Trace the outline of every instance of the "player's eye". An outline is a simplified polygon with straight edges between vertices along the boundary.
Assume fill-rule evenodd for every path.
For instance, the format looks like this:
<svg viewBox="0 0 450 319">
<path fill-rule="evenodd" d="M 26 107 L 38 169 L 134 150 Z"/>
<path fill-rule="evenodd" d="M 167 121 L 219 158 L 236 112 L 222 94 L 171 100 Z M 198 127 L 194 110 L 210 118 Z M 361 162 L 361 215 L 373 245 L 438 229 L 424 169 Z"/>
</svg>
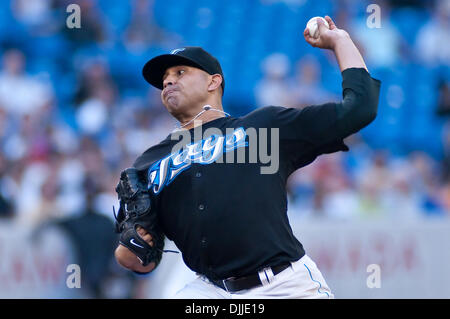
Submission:
<svg viewBox="0 0 450 319">
<path fill-rule="evenodd" d="M 185 71 L 184 69 L 179 69 L 181 70 L 178 70 L 177 74 L 178 72 L 178 75 L 182 75 Z"/>
</svg>

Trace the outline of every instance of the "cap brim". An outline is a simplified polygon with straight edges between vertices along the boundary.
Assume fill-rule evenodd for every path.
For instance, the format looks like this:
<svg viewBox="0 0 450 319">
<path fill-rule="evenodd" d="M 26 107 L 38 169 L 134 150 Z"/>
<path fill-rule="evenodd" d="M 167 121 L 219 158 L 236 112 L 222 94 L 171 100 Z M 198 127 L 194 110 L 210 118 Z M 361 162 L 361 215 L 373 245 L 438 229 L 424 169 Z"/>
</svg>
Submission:
<svg viewBox="0 0 450 319">
<path fill-rule="evenodd" d="M 148 83 L 157 88 L 163 90 L 163 77 L 167 69 L 174 66 L 180 65 L 184 65 L 196 67 L 202 69 L 204 69 L 193 61 L 188 58 L 182 56 L 171 54 L 163 54 L 152 59 L 147 62 L 144 66 L 142 72 L 143 76 Z"/>
</svg>

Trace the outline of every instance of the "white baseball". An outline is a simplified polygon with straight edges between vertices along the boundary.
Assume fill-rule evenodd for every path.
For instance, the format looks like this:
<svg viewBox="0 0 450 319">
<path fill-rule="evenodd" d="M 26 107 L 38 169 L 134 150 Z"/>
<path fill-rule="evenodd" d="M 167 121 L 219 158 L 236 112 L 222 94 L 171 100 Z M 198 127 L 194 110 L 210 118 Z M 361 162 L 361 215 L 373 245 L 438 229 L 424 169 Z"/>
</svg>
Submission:
<svg viewBox="0 0 450 319">
<path fill-rule="evenodd" d="M 307 23 L 307 28 L 309 32 L 310 36 L 316 39 L 318 38 L 320 34 L 317 22 L 317 19 L 321 19 L 324 23 L 327 28 L 329 28 L 329 25 L 327 21 L 322 17 L 317 16 L 310 19 Z"/>
</svg>

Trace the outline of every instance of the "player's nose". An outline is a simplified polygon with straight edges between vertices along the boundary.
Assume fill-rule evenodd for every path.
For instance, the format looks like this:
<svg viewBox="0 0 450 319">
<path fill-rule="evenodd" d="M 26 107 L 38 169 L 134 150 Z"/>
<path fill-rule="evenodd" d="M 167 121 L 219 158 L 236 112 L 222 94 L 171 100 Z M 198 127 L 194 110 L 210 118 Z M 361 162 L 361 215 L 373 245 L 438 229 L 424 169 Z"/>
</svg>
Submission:
<svg viewBox="0 0 450 319">
<path fill-rule="evenodd" d="M 166 88 L 167 86 L 172 85 L 176 83 L 176 79 L 175 76 L 169 75 L 167 75 L 163 81 L 163 88 Z"/>
</svg>

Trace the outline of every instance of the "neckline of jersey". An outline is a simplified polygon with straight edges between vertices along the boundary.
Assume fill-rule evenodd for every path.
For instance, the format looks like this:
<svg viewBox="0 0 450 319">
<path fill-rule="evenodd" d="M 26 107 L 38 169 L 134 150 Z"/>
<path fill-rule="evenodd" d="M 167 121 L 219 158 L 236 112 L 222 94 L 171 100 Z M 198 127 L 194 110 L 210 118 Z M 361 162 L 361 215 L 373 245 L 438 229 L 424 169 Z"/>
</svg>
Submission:
<svg viewBox="0 0 450 319">
<path fill-rule="evenodd" d="M 209 126 L 212 124 L 216 124 L 214 123 L 219 122 L 222 120 L 229 118 L 231 118 L 231 116 L 223 116 L 201 124 L 201 125 L 191 128 L 186 131 L 188 131 L 192 132 L 194 129 L 202 127 Z"/>
</svg>

